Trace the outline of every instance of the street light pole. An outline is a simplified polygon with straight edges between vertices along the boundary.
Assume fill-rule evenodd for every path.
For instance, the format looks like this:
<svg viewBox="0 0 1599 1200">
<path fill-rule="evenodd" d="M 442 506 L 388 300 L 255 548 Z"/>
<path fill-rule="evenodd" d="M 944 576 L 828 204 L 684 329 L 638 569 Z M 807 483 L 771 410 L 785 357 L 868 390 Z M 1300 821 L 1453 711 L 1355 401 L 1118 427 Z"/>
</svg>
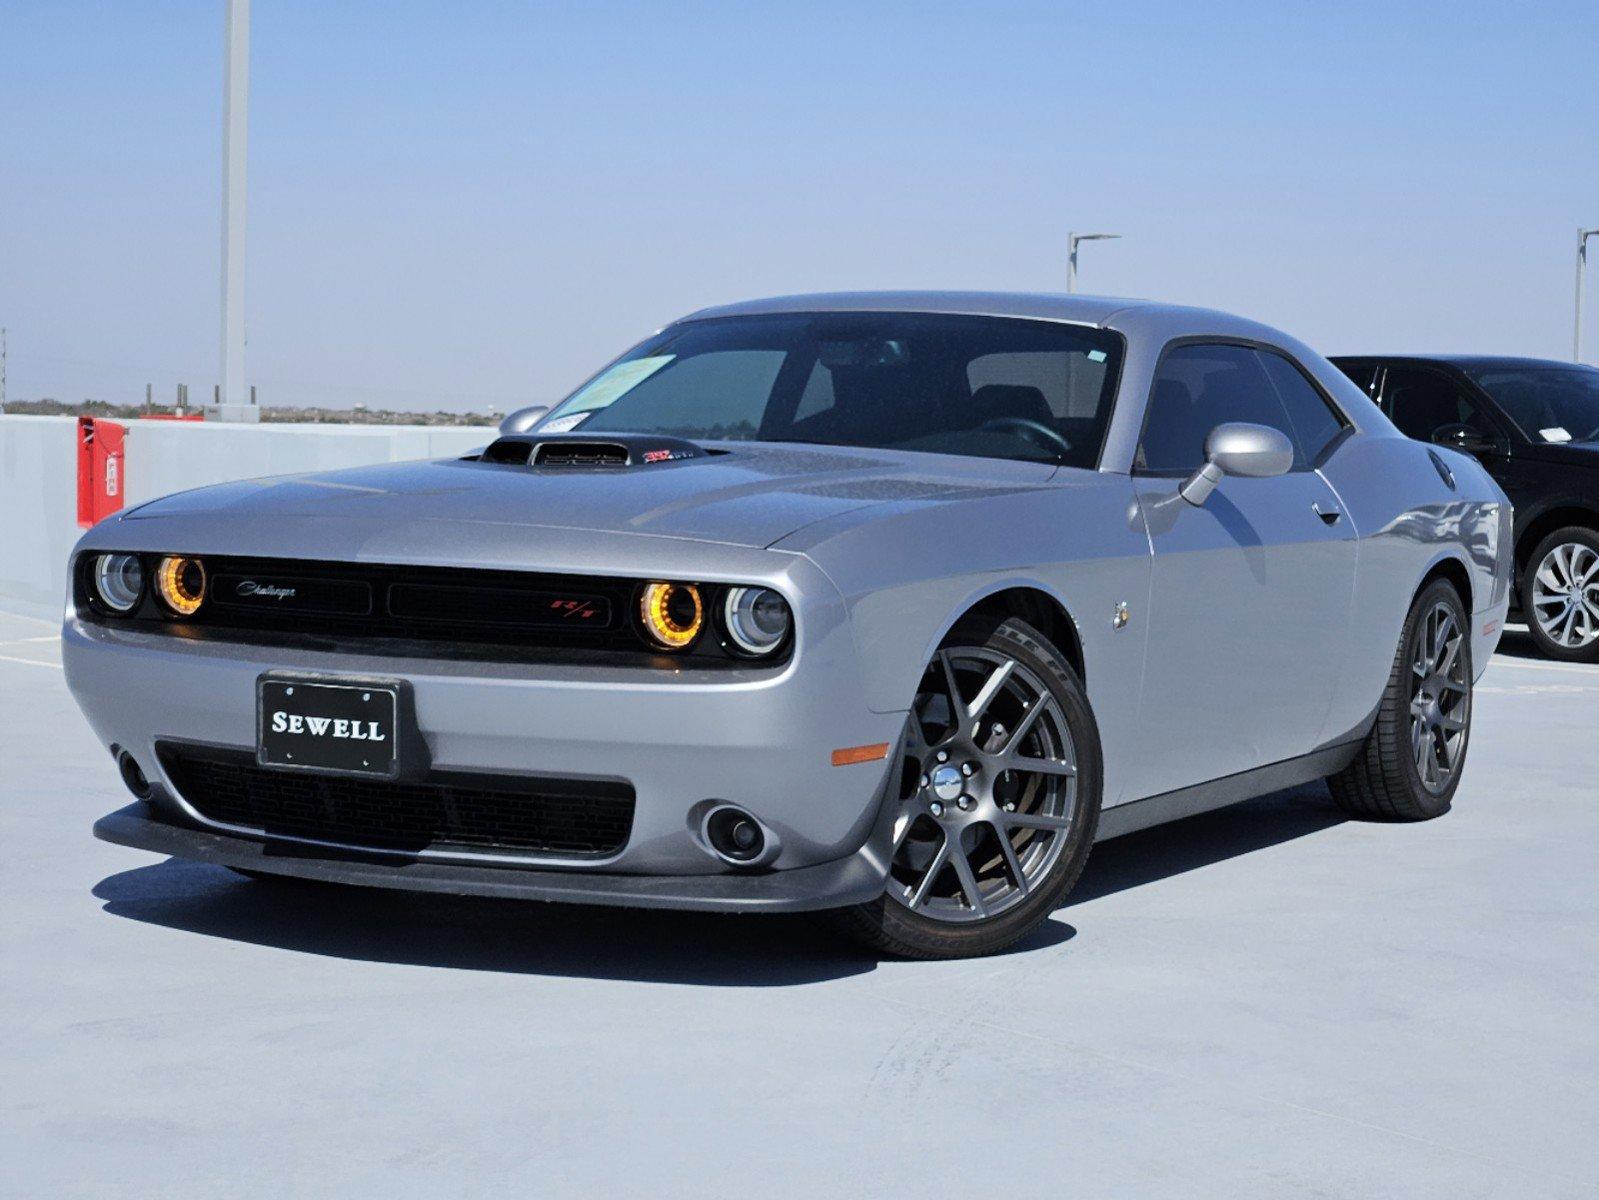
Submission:
<svg viewBox="0 0 1599 1200">
<path fill-rule="evenodd" d="M 1577 247 L 1573 357 L 1575 362 L 1581 362 L 1582 346 L 1582 315 L 1587 238 L 1599 235 L 1599 228 L 1579 229 Z"/>
<path fill-rule="evenodd" d="M 249 61 L 250 0 L 227 0 L 225 59 L 221 249 L 221 381 L 218 418 L 251 421 L 259 417 L 250 405 L 245 380 L 244 282 Z"/>
<path fill-rule="evenodd" d="M 1078 247 L 1081 242 L 1091 240 L 1106 240 L 1119 238 L 1123 235 L 1109 233 L 1084 233 L 1068 232 L 1068 252 L 1067 293 L 1075 292 L 1078 260 Z"/>
</svg>

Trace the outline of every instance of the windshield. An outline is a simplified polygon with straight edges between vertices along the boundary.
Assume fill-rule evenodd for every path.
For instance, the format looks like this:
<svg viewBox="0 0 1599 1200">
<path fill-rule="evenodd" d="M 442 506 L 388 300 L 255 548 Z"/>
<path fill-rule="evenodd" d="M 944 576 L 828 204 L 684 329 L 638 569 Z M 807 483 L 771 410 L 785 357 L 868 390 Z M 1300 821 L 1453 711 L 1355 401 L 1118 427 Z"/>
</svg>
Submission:
<svg viewBox="0 0 1599 1200">
<path fill-rule="evenodd" d="M 594 431 L 656 433 L 703 440 L 751 440 L 839 445 L 1096 466 L 1110 412 L 1121 358 L 1122 338 L 1106 331 L 1046 321 L 941 314 L 845 313 L 714 318 L 672 326 L 627 354 L 559 405 L 538 427 L 541 432 Z"/>
<path fill-rule="evenodd" d="M 1587 366 L 1553 366 L 1546 367 L 1466 368 L 1467 374 L 1503 408 L 1530 440 L 1554 443 L 1599 440 L 1599 370 Z"/>
</svg>

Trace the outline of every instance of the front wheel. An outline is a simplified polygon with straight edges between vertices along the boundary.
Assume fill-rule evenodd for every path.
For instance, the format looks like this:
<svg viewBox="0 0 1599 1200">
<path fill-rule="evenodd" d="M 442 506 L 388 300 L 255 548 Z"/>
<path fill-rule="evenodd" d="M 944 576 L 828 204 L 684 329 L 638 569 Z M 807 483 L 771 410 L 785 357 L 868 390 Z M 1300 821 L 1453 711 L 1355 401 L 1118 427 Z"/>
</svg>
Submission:
<svg viewBox="0 0 1599 1200">
<path fill-rule="evenodd" d="M 1574 526 L 1555 531 L 1539 543 L 1527 560 L 1521 583 L 1521 603 L 1533 641 L 1545 657 L 1568 662 L 1599 662 L 1599 533 L 1586 527 Z"/>
<path fill-rule="evenodd" d="M 964 624 L 953 630 L 924 672 L 909 719 L 889 879 L 885 895 L 873 902 L 823 915 L 837 930 L 877 951 L 911 958 L 951 958 L 993 954 L 1029 934 L 1044 922 L 1079 878 L 1094 839 L 1103 789 L 1099 734 L 1082 683 L 1057 649 L 1026 623 L 1009 618 L 996 625 Z"/>
</svg>

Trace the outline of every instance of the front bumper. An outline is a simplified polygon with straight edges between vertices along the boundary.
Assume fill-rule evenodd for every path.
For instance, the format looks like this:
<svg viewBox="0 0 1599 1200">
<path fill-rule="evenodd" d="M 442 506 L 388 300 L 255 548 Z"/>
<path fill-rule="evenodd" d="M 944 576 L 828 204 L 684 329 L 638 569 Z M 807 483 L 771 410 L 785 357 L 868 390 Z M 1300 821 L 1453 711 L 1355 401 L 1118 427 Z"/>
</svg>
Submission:
<svg viewBox="0 0 1599 1200">
<path fill-rule="evenodd" d="M 718 907 L 825 906 L 880 892 L 887 870 L 874 846 L 886 790 L 898 780 L 898 757 L 834 767 L 833 749 L 900 741 L 906 714 L 871 712 L 841 598 L 807 559 L 784 557 L 789 592 L 807 597 L 799 641 L 788 663 L 776 668 L 709 671 L 464 661 L 192 641 L 169 634 L 113 628 L 69 614 L 61 638 L 67 682 L 102 744 L 131 752 L 154 789 L 147 807 L 113 815 L 97 833 L 109 840 L 235 865 L 251 865 L 220 856 L 259 853 L 254 869 L 306 874 L 366 883 L 573 899 L 582 902 Z M 405 679 L 432 768 L 448 771 L 627 781 L 636 795 L 631 833 L 622 850 L 602 859 L 520 851 L 467 852 L 442 845 L 401 856 L 368 853 L 365 846 L 294 841 L 207 820 L 181 793 L 156 756 L 157 742 L 196 743 L 254 753 L 256 679 L 267 670 Z M 765 825 L 777 849 L 762 873 L 729 867 L 703 847 L 698 825 L 709 802 L 736 803 Z"/>
<path fill-rule="evenodd" d="M 94 826 L 94 835 L 103 841 L 175 857 L 317 881 L 425 892 L 632 907 L 775 913 L 808 911 L 867 902 L 882 894 L 885 877 L 883 849 L 874 838 L 853 855 L 834 861 L 790 870 L 691 876 L 625 875 L 601 872 L 505 868 L 422 861 L 401 855 L 342 853 L 303 845 L 224 834 L 179 823 L 148 803 L 135 803 L 102 817 Z"/>
</svg>

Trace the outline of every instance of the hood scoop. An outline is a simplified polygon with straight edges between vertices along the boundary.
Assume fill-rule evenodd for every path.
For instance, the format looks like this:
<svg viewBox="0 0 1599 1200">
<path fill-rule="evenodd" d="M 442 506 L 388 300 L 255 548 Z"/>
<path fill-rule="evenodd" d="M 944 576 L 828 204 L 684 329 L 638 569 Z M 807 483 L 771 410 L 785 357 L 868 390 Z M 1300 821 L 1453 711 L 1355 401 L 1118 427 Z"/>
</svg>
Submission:
<svg viewBox="0 0 1599 1200">
<path fill-rule="evenodd" d="M 623 469 L 705 457 L 713 453 L 685 440 L 666 436 L 624 434 L 603 438 L 575 436 L 541 436 L 532 433 L 500 437 L 477 457 L 482 462 L 529 467 L 542 470 L 577 469 Z"/>
</svg>

